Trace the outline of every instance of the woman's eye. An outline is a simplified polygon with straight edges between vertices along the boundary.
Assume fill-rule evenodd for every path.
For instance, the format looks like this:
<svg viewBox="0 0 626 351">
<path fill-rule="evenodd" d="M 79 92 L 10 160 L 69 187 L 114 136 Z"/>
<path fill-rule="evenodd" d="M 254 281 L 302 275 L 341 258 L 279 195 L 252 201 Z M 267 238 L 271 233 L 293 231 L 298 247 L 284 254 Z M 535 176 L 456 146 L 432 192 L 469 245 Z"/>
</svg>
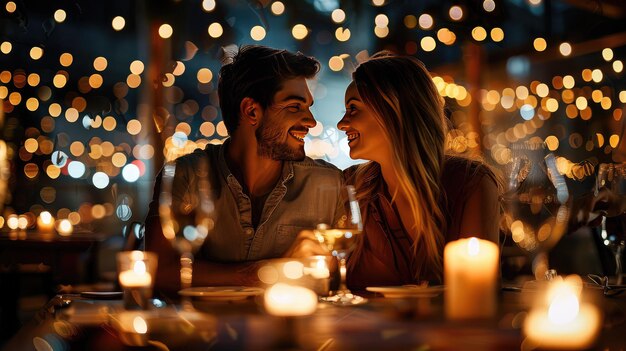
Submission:
<svg viewBox="0 0 626 351">
<path fill-rule="evenodd" d="M 355 106 L 354 105 L 350 105 L 347 109 L 347 112 L 351 114 L 355 113 L 357 110 Z"/>
</svg>

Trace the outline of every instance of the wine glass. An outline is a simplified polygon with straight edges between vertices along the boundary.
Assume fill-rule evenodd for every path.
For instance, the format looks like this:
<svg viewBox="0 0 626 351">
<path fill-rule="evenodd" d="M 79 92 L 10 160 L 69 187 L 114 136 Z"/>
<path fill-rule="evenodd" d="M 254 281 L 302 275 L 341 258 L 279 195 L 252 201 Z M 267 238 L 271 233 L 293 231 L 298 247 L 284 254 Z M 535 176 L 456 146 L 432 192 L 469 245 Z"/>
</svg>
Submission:
<svg viewBox="0 0 626 351">
<path fill-rule="evenodd" d="M 320 300 L 339 305 L 354 305 L 364 303 L 368 301 L 362 297 L 352 294 L 346 284 L 346 275 L 347 273 L 346 262 L 348 256 L 354 249 L 363 230 L 363 226 L 361 214 L 354 186 L 349 185 L 339 187 L 321 187 L 318 191 L 318 201 L 320 205 L 329 208 L 328 204 L 332 204 L 333 199 L 338 200 L 335 213 L 328 212 L 325 219 L 321 220 L 314 231 L 315 235 L 318 240 L 337 260 L 339 265 L 340 279 L 340 286 L 335 295 L 323 298 Z"/>
<path fill-rule="evenodd" d="M 202 245 L 214 226 L 214 204 L 211 196 L 209 174 L 208 159 L 203 155 L 198 157 L 194 157 L 190 163 L 182 163 L 175 161 L 166 163 L 162 172 L 161 191 L 159 198 L 159 212 L 163 234 L 180 254 L 180 277 L 181 289 L 189 288 L 192 282 L 193 274 L 193 263 L 194 255 Z"/>
<path fill-rule="evenodd" d="M 535 278 L 539 280 L 544 278 L 549 280 L 554 273 L 548 269 L 548 257 L 547 253 L 560 239 L 566 230 L 570 214 L 570 197 L 567 185 L 564 178 L 557 169 L 555 156 L 551 153 L 546 153 L 544 142 L 532 141 L 528 141 L 512 146 L 512 158 L 509 166 L 507 190 L 503 197 L 505 212 L 505 221 L 513 239 L 517 245 L 528 252 L 531 256 Z"/>
<path fill-rule="evenodd" d="M 602 191 L 608 191 L 614 196 L 619 198 L 626 195 L 626 164 L 621 163 L 617 164 L 610 163 L 608 164 L 604 163 L 599 165 L 596 180 L 595 194 L 596 196 Z M 626 245 L 626 233 L 624 233 L 624 228 L 616 228 L 607 224 L 606 215 L 602 220 L 601 235 L 603 242 L 612 252 L 614 256 L 616 265 L 616 284 L 622 284 L 623 276 L 622 256 Z M 600 202 L 592 211 L 602 210 Z"/>
</svg>

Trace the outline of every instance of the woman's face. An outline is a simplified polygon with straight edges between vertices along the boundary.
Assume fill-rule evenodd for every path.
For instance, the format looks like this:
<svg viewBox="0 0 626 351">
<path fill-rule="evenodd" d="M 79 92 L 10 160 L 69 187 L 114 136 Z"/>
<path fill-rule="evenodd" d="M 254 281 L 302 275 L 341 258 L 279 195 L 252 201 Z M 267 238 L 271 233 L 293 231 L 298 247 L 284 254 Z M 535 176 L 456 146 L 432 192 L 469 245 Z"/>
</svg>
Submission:
<svg viewBox="0 0 626 351">
<path fill-rule="evenodd" d="M 363 102 L 354 81 L 347 88 L 345 96 L 345 105 L 346 111 L 342 119 L 338 122 L 337 127 L 346 133 L 350 150 L 350 157 L 353 159 L 364 159 L 379 162 L 389 160 L 388 154 L 391 147 L 385 142 L 385 138 L 376 119 L 372 110 Z"/>
</svg>

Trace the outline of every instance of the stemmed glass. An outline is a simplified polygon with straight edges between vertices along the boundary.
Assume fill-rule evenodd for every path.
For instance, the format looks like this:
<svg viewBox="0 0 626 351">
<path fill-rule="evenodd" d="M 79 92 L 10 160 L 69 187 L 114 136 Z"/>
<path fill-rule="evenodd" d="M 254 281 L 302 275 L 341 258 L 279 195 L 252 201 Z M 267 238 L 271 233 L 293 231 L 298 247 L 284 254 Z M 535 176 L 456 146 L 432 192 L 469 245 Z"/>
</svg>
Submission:
<svg viewBox="0 0 626 351">
<path fill-rule="evenodd" d="M 601 191 L 609 191 L 613 196 L 620 197 L 626 196 L 626 164 L 608 164 L 604 163 L 599 165 L 596 180 L 595 195 L 598 196 Z M 601 236 L 604 244 L 609 247 L 614 255 L 616 266 L 616 284 L 622 284 L 623 276 L 622 256 L 626 245 L 626 234 L 623 228 L 614 229 L 607 225 L 607 219 L 605 216 L 602 220 Z M 591 210 L 597 212 L 599 206 Z"/>
<path fill-rule="evenodd" d="M 214 204 L 212 200 L 208 168 L 208 159 L 204 157 L 196 157 L 193 164 L 179 164 L 175 161 L 167 163 L 162 171 L 161 190 L 159 198 L 159 212 L 163 234 L 171 243 L 174 248 L 179 252 L 181 265 L 180 274 L 181 289 L 189 288 L 192 282 L 193 272 L 193 263 L 194 255 L 204 242 L 209 233 L 214 228 Z"/>
<path fill-rule="evenodd" d="M 355 305 L 368 301 L 362 297 L 352 294 L 346 284 L 346 276 L 347 272 L 346 263 L 348 256 L 354 249 L 363 230 L 363 226 L 361 214 L 354 186 L 348 185 L 339 188 L 328 186 L 323 186 L 319 188 L 317 193 L 319 206 L 324 206 L 330 209 L 329 204 L 337 203 L 335 214 L 328 210 L 325 218 L 320 220 L 314 232 L 316 237 L 321 244 L 326 247 L 337 260 L 339 265 L 340 279 L 340 287 L 333 296 L 325 297 L 320 300 L 339 305 Z"/>
<path fill-rule="evenodd" d="M 506 223 L 516 244 L 529 253 L 533 264 L 533 272 L 536 279 L 550 278 L 548 266 L 548 257 L 547 253 L 559 240 L 566 231 L 570 213 L 569 191 L 564 178 L 557 170 L 555 155 L 546 152 L 543 142 L 526 141 L 512 146 L 512 158 L 509 166 L 507 190 L 503 197 Z"/>
</svg>

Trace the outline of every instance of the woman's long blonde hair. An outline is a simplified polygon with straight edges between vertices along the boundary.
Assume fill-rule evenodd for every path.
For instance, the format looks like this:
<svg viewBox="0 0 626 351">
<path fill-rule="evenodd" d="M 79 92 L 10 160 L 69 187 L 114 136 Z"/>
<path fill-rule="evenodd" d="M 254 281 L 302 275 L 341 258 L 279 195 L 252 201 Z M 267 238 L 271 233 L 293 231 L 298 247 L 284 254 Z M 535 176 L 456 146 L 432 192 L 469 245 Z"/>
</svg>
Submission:
<svg viewBox="0 0 626 351">
<path fill-rule="evenodd" d="M 387 52 L 381 52 L 359 65 L 353 74 L 353 79 L 363 102 L 372 110 L 383 135 L 393 147 L 393 168 L 399 181 L 399 190 L 407 197 L 416 227 L 406 229 L 414 232 L 415 279 L 424 279 L 425 274 L 433 278 L 442 279 L 442 251 L 444 243 L 445 220 L 440 199 L 441 191 L 441 176 L 444 160 L 444 148 L 447 131 L 447 124 L 444 112 L 444 102 L 423 63 L 415 58 L 404 56 L 396 56 Z M 348 181 L 353 183 L 357 190 L 357 196 L 365 216 L 375 194 L 381 188 L 383 180 L 380 165 L 371 161 L 359 166 Z M 357 262 L 362 248 L 358 246 L 353 255 L 353 262 Z M 393 200 L 399 194 L 391 194 Z"/>
</svg>

